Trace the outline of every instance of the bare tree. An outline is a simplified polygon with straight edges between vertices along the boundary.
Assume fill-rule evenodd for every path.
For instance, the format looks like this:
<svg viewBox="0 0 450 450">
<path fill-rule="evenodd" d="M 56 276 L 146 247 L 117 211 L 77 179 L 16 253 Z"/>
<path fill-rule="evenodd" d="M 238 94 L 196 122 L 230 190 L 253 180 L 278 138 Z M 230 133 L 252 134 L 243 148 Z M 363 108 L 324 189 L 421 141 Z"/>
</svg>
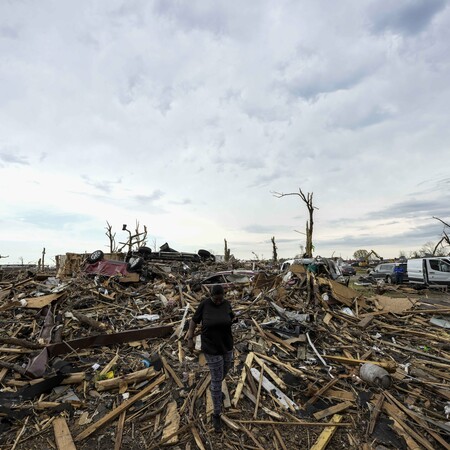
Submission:
<svg viewBox="0 0 450 450">
<path fill-rule="evenodd" d="M 368 256 L 369 252 L 368 250 L 364 249 L 360 249 L 356 251 L 355 251 L 353 255 L 354 259 L 361 260 L 359 259 L 364 259 Z"/>
<path fill-rule="evenodd" d="M 446 256 L 446 253 L 443 247 L 439 248 L 438 249 L 439 243 L 436 246 L 433 242 L 429 241 L 424 244 L 418 252 L 417 251 L 419 257 L 441 256 Z"/>
<path fill-rule="evenodd" d="M 276 263 L 278 261 L 277 248 L 275 240 L 275 236 L 274 235 L 271 239 L 273 252 L 273 261 Z"/>
<path fill-rule="evenodd" d="M 226 239 L 224 239 L 224 260 L 225 262 L 229 262 L 231 255 L 231 251 L 228 247 L 228 244 Z"/>
<path fill-rule="evenodd" d="M 313 192 L 304 194 L 301 188 L 299 188 L 299 192 L 286 193 L 272 192 L 273 195 L 277 198 L 281 198 L 287 196 L 299 196 L 300 198 L 305 204 L 308 210 L 309 215 L 309 219 L 306 223 L 306 240 L 305 257 L 313 257 L 313 248 L 314 248 L 312 239 L 313 235 L 314 223 L 313 217 L 314 213 L 314 209 L 319 209 L 313 205 Z"/>
<path fill-rule="evenodd" d="M 114 253 L 117 252 L 116 242 L 115 239 L 116 233 L 112 231 L 112 227 L 107 220 L 107 226 L 105 227 L 106 231 L 105 235 L 108 237 L 109 243 L 109 247 L 110 253 Z"/>
<path fill-rule="evenodd" d="M 128 251 L 131 252 L 134 245 L 138 248 L 146 244 L 147 232 L 147 228 L 145 224 L 143 227 L 144 229 L 141 233 L 140 229 L 140 225 L 138 221 L 136 221 L 136 227 L 134 236 L 128 228 L 126 224 L 123 224 L 122 231 L 127 231 L 129 235 L 128 242 L 119 242 L 120 246 L 117 251 L 120 252 L 126 247 L 128 247 Z"/>
<path fill-rule="evenodd" d="M 442 233 L 443 235 L 436 245 L 433 252 L 433 255 L 435 255 L 438 248 L 440 246 L 441 246 L 443 251 L 444 247 L 450 246 L 450 239 L 448 233 L 447 235 L 448 228 L 450 231 L 450 224 L 449 224 L 441 219 L 433 216 L 433 218 L 437 220 L 443 224 L 444 226 Z"/>
<path fill-rule="evenodd" d="M 45 271 L 45 258 L 46 250 L 47 249 L 43 248 L 42 255 L 42 271 Z"/>
<path fill-rule="evenodd" d="M 141 246 L 145 246 L 147 242 L 147 229 L 146 225 L 143 225 L 143 232 L 140 232 L 140 226 L 139 221 L 136 220 L 136 225 L 135 232 L 139 239 L 137 242 L 139 247 Z"/>
</svg>

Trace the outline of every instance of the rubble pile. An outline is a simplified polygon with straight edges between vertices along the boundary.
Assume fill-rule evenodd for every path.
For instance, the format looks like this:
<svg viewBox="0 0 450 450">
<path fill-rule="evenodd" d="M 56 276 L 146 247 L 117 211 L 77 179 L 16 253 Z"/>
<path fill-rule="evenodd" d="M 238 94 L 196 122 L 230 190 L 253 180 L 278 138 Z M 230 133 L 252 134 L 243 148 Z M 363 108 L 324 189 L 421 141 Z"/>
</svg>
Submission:
<svg viewBox="0 0 450 450">
<path fill-rule="evenodd" d="M 226 296 L 231 302 L 238 319 L 233 328 L 235 343 L 235 364 L 223 384 L 224 400 L 223 433 L 214 433 L 211 423 L 212 401 L 209 389 L 209 371 L 197 337 L 196 352 L 188 353 L 185 337 L 190 318 L 208 289 L 197 282 L 222 268 L 211 263 L 198 265 L 205 272 L 195 275 L 179 264 L 153 269 L 151 279 L 126 284 L 116 277 L 89 276 L 78 272 L 56 278 L 18 274 L 0 282 L 0 448 L 5 449 L 121 449 L 154 449 L 166 447 L 189 449 L 348 449 L 431 449 L 450 448 L 450 337 L 446 318 L 450 307 L 430 305 L 405 293 L 400 299 L 381 294 L 367 297 L 332 278 L 326 271 L 308 270 L 302 265 L 292 265 L 287 273 L 258 272 L 249 282 L 229 284 Z"/>
</svg>

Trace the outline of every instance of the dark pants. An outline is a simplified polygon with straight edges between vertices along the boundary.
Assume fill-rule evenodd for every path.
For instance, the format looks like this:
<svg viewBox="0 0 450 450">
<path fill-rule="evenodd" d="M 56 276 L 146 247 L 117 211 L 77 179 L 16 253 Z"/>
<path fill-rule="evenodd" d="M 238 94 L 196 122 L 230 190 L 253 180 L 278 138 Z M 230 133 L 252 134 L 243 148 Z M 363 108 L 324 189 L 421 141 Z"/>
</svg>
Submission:
<svg viewBox="0 0 450 450">
<path fill-rule="evenodd" d="M 396 275 L 396 284 L 402 284 L 403 282 L 403 273 L 397 272 Z"/>
<path fill-rule="evenodd" d="M 233 351 L 230 351 L 223 355 L 211 355 L 205 353 L 205 357 L 209 367 L 211 375 L 211 382 L 210 387 L 215 415 L 220 415 L 222 407 L 222 382 L 232 365 L 233 357 Z"/>
</svg>

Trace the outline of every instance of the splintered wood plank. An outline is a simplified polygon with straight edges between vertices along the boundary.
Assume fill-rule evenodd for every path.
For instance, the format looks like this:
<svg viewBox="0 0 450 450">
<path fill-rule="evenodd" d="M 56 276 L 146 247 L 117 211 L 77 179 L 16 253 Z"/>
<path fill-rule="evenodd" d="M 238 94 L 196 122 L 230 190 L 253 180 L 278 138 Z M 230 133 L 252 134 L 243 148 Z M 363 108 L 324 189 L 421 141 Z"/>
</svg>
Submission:
<svg viewBox="0 0 450 450">
<path fill-rule="evenodd" d="M 119 450 L 121 449 L 123 433 L 124 426 L 126 415 L 126 411 L 124 411 L 120 416 L 118 422 L 116 435 L 115 440 L 114 450 Z"/>
<path fill-rule="evenodd" d="M 255 355 L 254 358 L 255 362 L 256 362 L 262 367 L 264 366 L 264 371 L 271 377 L 275 384 L 277 384 L 280 389 L 283 390 L 287 388 L 286 384 L 285 384 L 281 378 L 279 378 L 277 374 L 268 366 L 264 365 L 264 362 L 264 361 L 259 358 Z"/>
<path fill-rule="evenodd" d="M 62 296 L 62 292 L 58 294 L 51 294 L 38 297 L 34 298 L 27 298 L 25 299 L 26 303 L 26 308 L 40 309 L 41 308 L 48 305 Z"/>
<path fill-rule="evenodd" d="M 212 397 L 210 390 L 207 390 L 206 393 L 206 414 L 208 419 L 208 421 L 214 410 L 213 402 Z"/>
<path fill-rule="evenodd" d="M 262 387 L 285 409 L 289 409 L 294 412 L 298 407 L 296 403 L 292 400 L 264 376 L 262 378 Z M 251 371 L 252 375 L 255 379 L 255 380 L 259 381 L 260 376 L 260 372 L 257 368 L 252 368 Z"/>
<path fill-rule="evenodd" d="M 146 396 L 157 386 L 163 382 L 166 378 L 165 373 L 157 379 L 134 396 L 127 400 L 93 424 L 86 429 L 75 437 L 75 443 L 83 440 L 91 435 L 99 429 L 108 423 L 112 421 L 117 417 L 124 411 L 131 407 L 132 405 Z"/>
<path fill-rule="evenodd" d="M 336 426 L 328 426 L 322 431 L 317 440 L 309 450 L 324 450 L 330 441 L 335 432 L 337 428 Z M 331 422 L 336 423 L 341 423 L 343 416 L 337 414 L 332 417 Z"/>
<path fill-rule="evenodd" d="M 177 409 L 177 403 L 174 401 L 168 404 L 167 411 L 164 428 L 162 436 L 162 440 L 170 444 L 174 444 L 178 443 L 178 434 L 174 434 L 179 430 L 180 422 L 180 416 Z M 164 440 L 173 435 L 174 436 L 166 441 Z"/>
<path fill-rule="evenodd" d="M 204 446 L 198 431 L 196 427 L 192 425 L 191 430 L 191 431 L 194 437 L 195 442 L 199 450 L 206 450 Z"/>
<path fill-rule="evenodd" d="M 241 427 L 236 423 L 230 419 L 226 416 L 222 414 L 221 417 L 222 421 L 231 429 L 234 431 L 240 431 L 241 429 Z"/>
<path fill-rule="evenodd" d="M 102 376 L 109 372 L 116 363 L 119 357 L 119 356 L 117 353 L 108 364 L 101 370 L 99 375 Z"/>
<path fill-rule="evenodd" d="M 228 409 L 229 408 L 231 407 L 231 404 L 229 391 L 227 385 L 226 380 L 223 380 L 222 383 L 222 392 L 223 392 L 225 396 L 224 401 L 224 407 Z"/>
<path fill-rule="evenodd" d="M 4 382 L 3 381 L 8 372 L 8 369 L 6 368 L 2 368 L 0 371 L 0 382 Z"/>
<path fill-rule="evenodd" d="M 161 358 L 161 359 L 163 363 L 164 367 L 175 382 L 178 387 L 182 388 L 185 386 L 184 385 L 180 379 L 179 380 L 178 376 L 164 357 L 163 355 Z"/>
<path fill-rule="evenodd" d="M 356 399 L 356 395 L 351 391 L 342 391 L 334 389 L 328 389 L 326 392 L 326 397 L 330 399 L 353 401 Z"/>
<path fill-rule="evenodd" d="M 202 396 L 209 384 L 211 380 L 211 376 L 212 375 L 208 374 L 203 381 L 197 391 L 196 397 L 199 398 Z"/>
<path fill-rule="evenodd" d="M 53 425 L 56 444 L 58 450 L 76 450 L 76 447 L 74 443 L 66 421 L 63 417 L 58 417 L 53 421 Z"/>
<path fill-rule="evenodd" d="M 327 417 L 336 413 L 341 412 L 353 405 L 353 402 L 347 401 L 346 401 L 330 407 L 326 409 L 313 414 L 314 417 L 318 420 Z"/>
<path fill-rule="evenodd" d="M 184 385 L 179 378 L 173 369 L 168 362 L 165 357 L 161 357 L 161 359 L 163 363 L 165 369 L 169 374 L 173 380 L 174 380 L 178 387 L 182 388 L 185 386 Z"/>
<path fill-rule="evenodd" d="M 182 364 L 184 360 L 185 356 L 185 354 L 181 341 L 178 341 L 178 355 L 179 363 Z"/>
<path fill-rule="evenodd" d="M 333 318 L 333 317 L 330 313 L 326 313 L 325 317 L 324 317 L 323 321 L 327 326 Z"/>
<path fill-rule="evenodd" d="M 239 401 L 244 385 L 247 375 L 246 366 L 250 369 L 253 361 L 254 355 L 253 351 L 252 353 L 251 351 L 247 356 L 241 374 L 241 378 L 237 386 L 232 403 L 234 407 L 236 407 Z"/>
<path fill-rule="evenodd" d="M 374 317 L 374 315 L 369 315 L 365 317 L 357 324 L 357 327 L 365 329 L 363 328 L 365 328 L 373 321 Z"/>
</svg>

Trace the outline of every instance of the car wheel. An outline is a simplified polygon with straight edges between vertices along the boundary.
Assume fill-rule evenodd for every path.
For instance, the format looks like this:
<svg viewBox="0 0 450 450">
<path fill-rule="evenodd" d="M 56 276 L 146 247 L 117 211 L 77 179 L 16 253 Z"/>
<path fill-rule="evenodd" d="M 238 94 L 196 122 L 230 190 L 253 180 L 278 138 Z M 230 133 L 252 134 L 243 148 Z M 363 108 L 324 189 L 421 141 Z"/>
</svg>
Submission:
<svg viewBox="0 0 450 450">
<path fill-rule="evenodd" d="M 386 283 L 391 284 L 392 282 L 392 278 L 391 276 L 387 276 L 386 279 Z"/>
<path fill-rule="evenodd" d="M 104 252 L 100 250 L 96 250 L 88 256 L 87 261 L 89 264 L 93 264 L 103 259 L 104 255 Z"/>
<path fill-rule="evenodd" d="M 215 261 L 215 256 L 208 251 L 202 249 L 198 251 L 198 256 L 204 261 Z"/>
<path fill-rule="evenodd" d="M 144 261 L 144 259 L 140 257 L 139 257 L 132 259 L 127 265 L 127 270 L 131 272 L 135 272 L 139 270 L 143 267 Z"/>
<path fill-rule="evenodd" d="M 138 247 L 137 253 L 145 259 L 151 257 L 152 251 L 152 249 L 148 247 L 144 246 L 139 248 Z"/>
</svg>

